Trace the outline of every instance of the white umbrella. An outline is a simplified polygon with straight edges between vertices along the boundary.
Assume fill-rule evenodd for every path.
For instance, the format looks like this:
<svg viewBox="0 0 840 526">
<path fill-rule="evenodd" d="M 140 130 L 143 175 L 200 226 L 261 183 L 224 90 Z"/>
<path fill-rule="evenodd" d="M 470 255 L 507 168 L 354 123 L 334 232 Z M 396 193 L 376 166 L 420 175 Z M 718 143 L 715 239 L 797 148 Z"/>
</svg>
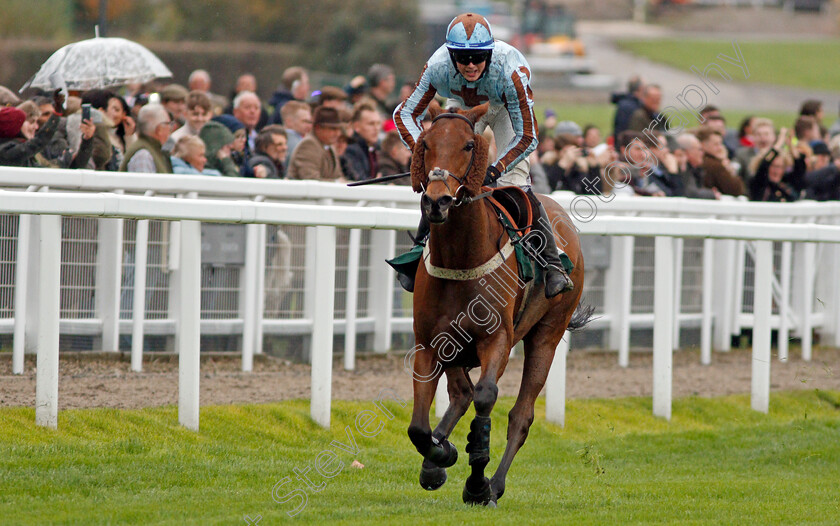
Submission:
<svg viewBox="0 0 840 526">
<path fill-rule="evenodd" d="M 20 90 L 32 87 L 48 90 L 59 88 L 82 91 L 93 89 L 121 86 L 130 83 L 142 83 L 156 78 L 172 77 L 172 72 L 150 51 L 140 44 L 121 38 L 101 38 L 97 37 L 67 45 L 58 50 L 42 65 L 40 69 Z"/>
</svg>

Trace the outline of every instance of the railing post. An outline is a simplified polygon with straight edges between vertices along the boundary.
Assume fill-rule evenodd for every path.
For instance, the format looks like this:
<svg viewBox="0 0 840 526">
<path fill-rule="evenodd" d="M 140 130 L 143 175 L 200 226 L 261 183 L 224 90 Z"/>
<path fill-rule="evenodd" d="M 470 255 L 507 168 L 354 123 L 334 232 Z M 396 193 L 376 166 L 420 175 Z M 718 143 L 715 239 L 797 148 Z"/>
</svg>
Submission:
<svg viewBox="0 0 840 526">
<path fill-rule="evenodd" d="M 441 373 L 436 389 L 435 404 L 435 416 L 438 418 L 442 418 L 449 406 L 450 400 L 448 394 L 448 381 L 445 374 Z"/>
<path fill-rule="evenodd" d="M 779 361 L 787 362 L 789 358 L 789 348 L 788 341 L 790 329 L 791 276 L 792 262 L 792 242 L 782 242 L 780 278 L 781 297 L 779 304 L 778 354 Z"/>
<path fill-rule="evenodd" d="M 711 239 L 704 239 L 703 250 L 702 291 L 702 309 L 701 332 L 701 363 L 708 366 L 711 362 L 712 334 L 712 305 L 714 266 L 714 252 L 715 242 Z"/>
<path fill-rule="evenodd" d="M 566 370 L 567 356 L 570 345 L 571 334 L 567 331 L 558 343 L 548 375 L 545 388 L 546 398 L 546 420 L 564 427 L 565 423 L 566 379 Z"/>
<path fill-rule="evenodd" d="M 256 312 L 254 321 L 255 327 L 255 339 L 254 350 L 256 355 L 263 354 L 263 325 L 265 310 L 266 260 L 267 224 L 259 224 L 258 227 L 257 264 L 256 291 Z"/>
<path fill-rule="evenodd" d="M 27 315 L 26 317 L 30 259 L 29 261 L 32 215 L 19 215 L 17 243 L 16 251 L 14 293 L 14 325 L 13 348 L 13 374 L 18 375 L 23 374 L 24 370 Z"/>
<path fill-rule="evenodd" d="M 246 251 L 244 275 L 243 314 L 242 368 L 242 372 L 251 372 L 253 368 L 253 358 L 255 351 L 257 325 L 256 321 L 257 313 L 258 264 L 259 252 L 258 246 L 260 242 L 259 236 L 260 230 L 258 224 L 247 224 L 246 229 Z"/>
<path fill-rule="evenodd" d="M 356 332 L 357 306 L 361 239 L 361 232 L 358 228 L 349 231 L 348 251 L 347 283 L 345 309 L 345 325 L 344 366 L 345 370 L 355 370 Z"/>
<path fill-rule="evenodd" d="M 374 317 L 374 351 L 380 353 L 387 352 L 391 345 L 391 322 L 393 314 L 394 286 L 394 274 L 391 268 L 384 261 L 393 257 L 395 248 L 396 234 L 395 230 L 372 230 L 371 235 L 370 262 L 370 287 L 368 309 L 369 315 Z"/>
<path fill-rule="evenodd" d="M 138 372 L 142 371 L 142 365 L 144 341 L 144 333 L 146 288 L 149 232 L 149 220 L 136 220 L 134 268 L 134 276 L 132 306 L 132 332 L 131 365 L 132 370 Z"/>
<path fill-rule="evenodd" d="M 840 347 L 840 277 L 835 274 L 832 275 L 831 283 L 833 283 L 833 300 L 832 302 L 833 308 L 829 314 L 829 319 L 827 323 L 831 337 L 829 340 L 829 344 L 835 347 Z M 840 268 L 840 244 L 834 244 L 832 248 L 833 252 L 833 269 Z"/>
<path fill-rule="evenodd" d="M 802 279 L 803 283 L 801 291 L 801 341 L 802 357 L 803 361 L 811 361 L 812 357 L 812 344 L 813 322 L 812 316 L 814 297 L 816 253 L 816 243 L 803 243 L 803 256 Z"/>
<path fill-rule="evenodd" d="M 716 240 L 714 252 L 716 259 L 714 268 L 716 277 L 713 283 L 713 292 L 715 320 L 714 327 L 714 348 L 719 351 L 729 351 L 731 347 L 731 334 L 733 311 L 734 304 L 741 301 L 740 297 L 733 298 L 737 278 L 743 280 L 743 274 L 736 273 L 738 255 L 736 252 L 739 245 L 736 240 Z M 743 258 L 743 252 L 739 252 L 741 258 Z"/>
<path fill-rule="evenodd" d="M 767 413 L 769 406 L 770 378 L 771 346 L 772 281 L 773 245 L 772 241 L 756 241 L 755 261 L 754 302 L 754 316 L 752 362 L 751 406 L 754 410 Z"/>
<path fill-rule="evenodd" d="M 37 306 L 40 328 L 37 338 L 36 405 L 36 425 L 53 428 L 57 428 L 59 368 L 59 334 L 61 247 L 61 216 L 53 215 L 40 216 L 39 241 L 41 255 L 38 264 L 38 275 L 39 285 Z"/>
<path fill-rule="evenodd" d="M 123 219 L 106 218 L 98 220 L 98 238 L 96 284 L 96 308 L 98 312 L 98 316 L 102 321 L 102 351 L 119 352 L 119 331 L 123 241 Z"/>
<path fill-rule="evenodd" d="M 316 227 L 305 227 L 304 263 L 305 268 L 304 283 L 303 315 L 306 320 L 314 320 L 314 313 L 317 276 L 315 270 L 317 264 L 316 243 Z M 304 350 L 303 360 L 312 364 L 312 342 L 310 338 L 308 353 Z"/>
<path fill-rule="evenodd" d="M 608 294 L 605 299 L 606 303 L 605 308 L 610 317 L 609 342 L 609 348 L 618 350 L 618 362 L 621 367 L 627 367 L 629 363 L 630 323 L 629 318 L 631 309 L 632 291 L 632 284 L 635 238 L 631 236 L 613 236 L 612 241 L 612 248 L 610 258 L 610 266 L 605 277 L 605 290 L 615 291 L 613 294 Z"/>
<path fill-rule="evenodd" d="M 654 327 L 653 366 L 653 415 L 671 420 L 673 350 L 672 348 L 673 312 L 674 260 L 674 245 L 672 237 L 655 237 Z"/>
<path fill-rule="evenodd" d="M 178 276 L 179 299 L 176 344 L 179 357 L 179 423 L 185 427 L 194 431 L 199 431 L 199 390 L 200 368 L 200 306 L 201 284 L 201 223 L 197 221 L 180 221 L 180 252 Z"/>
<path fill-rule="evenodd" d="M 683 238 L 674 238 L 674 290 L 673 327 L 672 331 L 673 341 L 672 345 L 674 350 L 678 350 L 680 345 L 680 323 L 682 292 L 683 264 L 684 244 Z"/>
<path fill-rule="evenodd" d="M 333 349 L 334 319 L 336 248 L 336 227 L 319 226 L 314 228 L 314 238 L 316 254 L 315 265 L 312 269 L 317 277 L 314 283 L 313 314 L 313 326 L 311 352 L 311 418 L 327 429 L 330 425 L 331 389 Z"/>
<path fill-rule="evenodd" d="M 744 311 L 743 299 L 745 286 L 747 255 L 748 253 L 746 240 L 737 240 L 735 243 L 735 251 L 736 257 L 733 287 L 728 290 L 727 299 L 729 303 L 729 315 L 728 319 L 729 327 L 729 334 L 730 348 L 732 337 L 740 334 L 743 327 L 741 318 Z"/>
</svg>

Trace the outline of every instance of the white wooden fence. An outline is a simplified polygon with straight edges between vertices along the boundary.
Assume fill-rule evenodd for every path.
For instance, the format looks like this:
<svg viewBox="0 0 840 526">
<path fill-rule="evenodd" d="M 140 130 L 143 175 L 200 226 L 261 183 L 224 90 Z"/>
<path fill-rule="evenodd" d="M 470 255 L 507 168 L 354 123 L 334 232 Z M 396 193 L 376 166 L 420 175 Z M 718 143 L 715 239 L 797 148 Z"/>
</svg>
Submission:
<svg viewBox="0 0 840 526">
<path fill-rule="evenodd" d="M 56 426 L 58 334 L 65 323 L 57 316 L 60 225 L 56 215 L 101 217 L 111 244 L 119 247 L 119 218 L 139 219 L 137 231 L 139 263 L 144 220 L 173 219 L 172 253 L 176 303 L 174 328 L 180 361 L 179 420 L 189 428 L 198 428 L 198 342 L 202 326 L 198 305 L 200 265 L 198 221 L 248 223 L 243 333 L 243 368 L 248 371 L 268 321 L 261 318 L 260 265 L 260 235 L 266 224 L 308 225 L 307 251 L 314 266 L 307 275 L 335 276 L 335 228 L 374 229 L 370 260 L 382 265 L 371 271 L 374 301 L 386 306 L 372 313 L 376 349 L 387 350 L 396 321 L 391 314 L 393 278 L 382 261 L 394 251 L 394 229 L 407 230 L 417 225 L 417 198 L 408 188 L 388 187 L 349 189 L 338 185 L 310 182 L 235 180 L 185 176 L 155 176 L 55 170 L 0 169 L 0 212 L 21 215 L 17 251 L 14 329 L 15 367 L 22 369 L 23 349 L 38 349 L 38 423 Z M 718 350 L 728 350 L 730 336 L 744 327 L 754 327 L 753 407 L 766 411 L 769 382 L 769 330 L 796 331 L 802 336 L 804 358 L 809 358 L 811 330 L 816 327 L 836 345 L 840 336 L 839 281 L 832 274 L 839 260 L 837 244 L 840 205 L 809 203 L 781 204 L 694 201 L 682 199 L 616 199 L 606 204 L 596 200 L 597 213 L 593 221 L 576 223 L 584 235 L 612 236 L 611 264 L 603 283 L 606 292 L 603 315 L 594 325 L 609 328 L 610 347 L 619 349 L 619 363 L 627 365 L 630 327 L 654 327 L 654 412 L 662 417 L 670 417 L 670 359 L 681 326 L 700 321 L 703 363 L 710 361 L 713 340 Z M 307 319 L 290 321 L 312 334 L 312 415 L 317 422 L 328 426 L 333 332 L 341 326 L 334 318 L 334 282 L 330 278 L 312 280 Z M 120 327 L 118 309 L 119 271 L 118 251 L 104 251 L 97 293 L 107 314 L 97 319 L 105 348 L 115 349 Z M 634 242 L 656 237 L 654 307 L 652 313 L 631 313 Z M 700 313 L 680 313 L 682 239 L 703 239 L 703 306 Z M 548 418 L 562 423 L 565 352 L 560 352 L 547 391 Z M 139 370 L 142 335 L 149 325 L 142 317 L 143 281 L 139 264 L 135 279 L 132 362 Z M 743 312 L 744 253 L 754 254 L 756 284 L 752 312 Z M 358 284 L 350 277 L 358 275 L 358 229 L 350 234 L 350 267 L 346 305 L 354 305 Z M 343 325 L 346 338 L 345 367 L 353 367 L 353 336 L 361 321 L 349 307 Z M 767 252 L 773 241 L 781 242 L 781 276 L 774 278 Z M 555 198 L 568 208 L 580 203 L 580 198 L 556 193 Z M 812 312 L 818 283 L 825 311 Z M 768 315 L 771 296 L 779 307 L 779 315 Z"/>
</svg>

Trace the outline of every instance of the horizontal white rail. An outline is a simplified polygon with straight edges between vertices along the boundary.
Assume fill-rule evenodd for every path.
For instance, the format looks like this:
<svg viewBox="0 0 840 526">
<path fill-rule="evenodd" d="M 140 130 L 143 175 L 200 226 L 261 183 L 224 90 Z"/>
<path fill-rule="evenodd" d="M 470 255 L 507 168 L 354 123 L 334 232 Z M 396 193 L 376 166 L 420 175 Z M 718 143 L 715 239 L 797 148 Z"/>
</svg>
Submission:
<svg viewBox="0 0 840 526">
<path fill-rule="evenodd" d="M 177 199 L 173 198 L 132 196 L 108 193 L 92 194 L 31 193 L 3 191 L 0 195 L 0 212 L 16 214 L 51 215 L 114 218 L 152 219 L 178 221 L 183 220 L 244 224 L 273 224 L 376 229 L 404 229 L 415 228 L 419 219 L 419 210 L 409 210 L 378 207 L 353 207 L 267 203 L 247 201 L 221 201 L 202 199 Z"/>
<path fill-rule="evenodd" d="M 86 170 L 70 170 L 39 168 L 0 167 L 0 187 L 48 186 L 52 189 L 94 192 L 120 189 L 130 193 L 144 193 L 150 189 L 159 194 L 183 194 L 195 192 L 202 196 L 249 197 L 260 195 L 270 199 L 287 200 L 311 200 L 332 199 L 344 201 L 370 200 L 375 201 L 394 201 L 406 203 L 419 204 L 419 196 L 408 187 L 388 185 L 370 185 L 362 187 L 348 187 L 342 184 L 311 181 L 218 177 L 198 175 L 148 174 L 102 172 Z"/>
<path fill-rule="evenodd" d="M 86 194 L 35 193 L 3 191 L 0 195 L 0 209 L 5 213 L 142 219 L 183 220 L 244 224 L 269 224 L 323 226 L 372 229 L 408 229 L 416 227 L 420 211 L 378 207 L 354 207 L 256 202 L 133 196 L 112 193 Z M 575 223 L 581 234 L 590 235 L 699 238 L 840 243 L 840 228 L 829 225 L 748 222 L 713 219 L 632 217 L 600 215 L 585 223 Z"/>
<path fill-rule="evenodd" d="M 406 186 L 372 185 L 361 187 L 349 187 L 340 184 L 315 181 L 270 180 L 164 174 L 139 174 L 36 168 L 0 167 L 0 188 L 38 186 L 47 186 L 54 190 L 81 191 L 89 192 L 123 190 L 128 193 L 144 193 L 151 190 L 159 194 L 183 194 L 195 192 L 200 196 L 239 197 L 252 198 L 259 195 L 271 200 L 317 200 L 389 202 L 415 206 L 419 204 L 419 196 Z M 567 209 L 573 203 L 586 201 L 594 204 L 599 214 L 683 215 L 702 216 L 735 216 L 741 218 L 760 217 L 766 219 L 776 217 L 781 221 L 797 218 L 840 216 L 840 203 L 804 201 L 792 203 L 774 203 L 752 202 L 737 199 L 705 200 L 674 197 L 665 199 L 617 196 L 610 198 L 595 196 L 579 196 L 569 192 L 556 192 L 551 196 Z"/>
</svg>

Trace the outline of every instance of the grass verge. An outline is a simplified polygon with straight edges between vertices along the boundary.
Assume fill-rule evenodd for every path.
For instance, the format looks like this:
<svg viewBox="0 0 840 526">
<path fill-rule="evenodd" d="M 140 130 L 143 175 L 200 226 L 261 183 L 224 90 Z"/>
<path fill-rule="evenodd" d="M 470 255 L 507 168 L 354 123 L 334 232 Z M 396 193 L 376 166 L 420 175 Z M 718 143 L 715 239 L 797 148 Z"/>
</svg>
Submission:
<svg viewBox="0 0 840 526">
<path fill-rule="evenodd" d="M 817 41 L 739 41 L 738 43 L 750 74 L 747 82 L 754 82 L 832 91 L 840 89 L 840 70 L 836 67 L 840 54 L 840 40 L 821 40 Z M 734 58 L 735 54 L 732 42 L 726 40 L 674 39 L 657 39 L 653 40 L 623 40 L 618 42 L 619 47 L 625 50 L 688 72 L 692 64 L 701 69 L 709 62 L 709 57 L 715 57 L 722 52 Z M 833 111 L 835 101 L 826 101 L 829 116 Z M 740 76 L 732 76 L 737 81 Z"/>
<path fill-rule="evenodd" d="M 390 421 L 372 402 L 334 402 L 332 430 L 322 430 L 309 419 L 306 400 L 266 405 L 205 407 L 201 411 L 201 431 L 195 434 L 178 426 L 175 407 L 134 410 L 69 410 L 60 413 L 58 431 L 35 427 L 32 408 L 0 409 L 0 515 L 4 524 L 242 524 L 245 516 L 262 518 L 261 525 L 293 521 L 305 524 L 461 524 L 486 520 L 496 524 L 562 524 L 649 523 L 702 524 L 835 523 L 838 513 L 836 486 L 840 452 L 840 392 L 803 391 L 772 394 L 769 416 L 750 411 L 748 395 L 712 399 L 690 398 L 676 400 L 671 423 L 652 417 L 650 398 L 569 401 L 566 429 L 544 422 L 544 401 L 538 401 L 536 422 L 508 477 L 507 491 L 497 510 L 466 508 L 461 502 L 461 489 L 468 472 L 464 450 L 467 426 L 464 420 L 452 438 L 462 453 L 458 464 L 449 470 L 449 482 L 437 492 L 424 492 L 417 483 L 420 460 L 405 434 L 412 405 L 380 404 L 394 415 Z M 501 399 L 493 413 L 491 468 L 503 452 L 507 413 L 514 399 Z M 296 490 L 307 493 L 307 504 L 292 520 L 286 515 L 303 501 L 294 495 L 281 504 L 272 499 L 272 488 L 287 476 L 290 481 L 275 492 L 279 500 Z M 330 479 L 315 473 L 318 461 L 325 472 L 340 470 Z M 383 427 L 373 437 L 364 437 L 359 430 L 376 430 L 380 421 Z M 313 488 L 295 478 L 295 469 L 310 479 Z M 380 415 L 365 427 L 366 410 Z M 354 459 L 365 465 L 364 470 L 349 467 Z"/>
</svg>

